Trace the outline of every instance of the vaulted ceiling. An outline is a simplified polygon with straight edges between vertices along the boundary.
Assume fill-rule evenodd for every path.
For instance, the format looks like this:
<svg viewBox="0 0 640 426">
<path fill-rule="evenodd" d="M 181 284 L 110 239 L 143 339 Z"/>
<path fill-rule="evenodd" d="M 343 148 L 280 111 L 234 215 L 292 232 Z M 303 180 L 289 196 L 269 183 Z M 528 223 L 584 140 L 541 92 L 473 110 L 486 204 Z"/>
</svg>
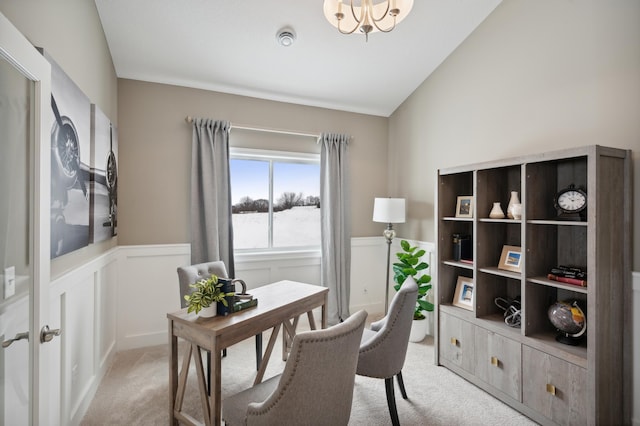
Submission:
<svg viewBox="0 0 640 426">
<path fill-rule="evenodd" d="M 367 43 L 363 34 L 342 35 L 323 17 L 323 0 L 95 0 L 118 77 L 184 86 L 279 101 L 382 116 L 389 116 L 497 6 L 501 0 L 415 0 L 410 14 L 392 32 L 371 34 Z M 276 33 L 285 26 L 294 30 L 296 38 L 292 46 L 284 47 L 276 41 Z"/>
</svg>

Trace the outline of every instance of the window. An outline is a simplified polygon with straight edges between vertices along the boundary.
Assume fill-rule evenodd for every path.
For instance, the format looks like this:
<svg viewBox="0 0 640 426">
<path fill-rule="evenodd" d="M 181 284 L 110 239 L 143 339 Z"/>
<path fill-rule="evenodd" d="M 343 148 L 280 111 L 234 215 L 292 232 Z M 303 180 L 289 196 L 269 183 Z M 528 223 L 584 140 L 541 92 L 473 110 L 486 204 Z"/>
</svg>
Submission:
<svg viewBox="0 0 640 426">
<path fill-rule="evenodd" d="M 319 154 L 309 154 L 249 149 L 232 148 L 230 152 L 230 169 L 234 241 L 234 250 L 253 250 L 314 249 L 320 247 L 320 161 Z"/>
</svg>

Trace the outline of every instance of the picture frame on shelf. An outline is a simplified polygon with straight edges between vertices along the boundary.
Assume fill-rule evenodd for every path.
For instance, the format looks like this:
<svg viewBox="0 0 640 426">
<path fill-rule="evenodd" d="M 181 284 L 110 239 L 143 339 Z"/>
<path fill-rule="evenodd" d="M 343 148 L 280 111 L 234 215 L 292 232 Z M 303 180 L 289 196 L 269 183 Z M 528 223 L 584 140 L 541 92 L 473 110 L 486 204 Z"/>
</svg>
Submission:
<svg viewBox="0 0 640 426">
<path fill-rule="evenodd" d="M 498 266 L 498 269 L 521 273 L 522 269 L 522 258 L 521 247 L 517 246 L 504 245 L 502 251 Z"/>
<path fill-rule="evenodd" d="M 467 277 L 463 276 L 458 276 L 457 282 L 454 296 L 453 305 L 462 308 L 473 311 L 474 289 L 474 283 L 472 278 Z"/>
<path fill-rule="evenodd" d="M 473 196 L 458 196 L 457 201 L 455 215 L 456 218 L 473 218 Z"/>
</svg>

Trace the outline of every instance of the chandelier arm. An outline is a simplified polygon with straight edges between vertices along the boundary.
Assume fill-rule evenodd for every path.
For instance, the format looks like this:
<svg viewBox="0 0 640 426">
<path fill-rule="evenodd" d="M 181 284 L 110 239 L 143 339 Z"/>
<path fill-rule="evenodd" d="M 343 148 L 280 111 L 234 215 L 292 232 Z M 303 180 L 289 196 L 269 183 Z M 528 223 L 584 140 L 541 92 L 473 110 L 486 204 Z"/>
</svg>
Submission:
<svg viewBox="0 0 640 426">
<path fill-rule="evenodd" d="M 372 21 L 377 22 L 379 22 L 385 19 L 390 10 L 391 0 L 387 0 L 387 7 L 384 13 L 382 14 L 380 18 L 376 18 L 374 14 L 374 10 L 371 4 L 371 11 L 370 16 Z M 375 26 L 379 29 L 377 25 Z"/>
<path fill-rule="evenodd" d="M 352 30 L 348 31 L 342 30 L 340 27 L 340 22 L 338 22 L 338 29 L 341 34 L 345 34 L 348 35 L 348 34 L 352 34 L 359 28 L 359 24 L 356 24 L 356 25 Z"/>
<path fill-rule="evenodd" d="M 366 11 L 365 5 L 361 3 L 361 9 L 360 16 L 359 20 L 355 13 L 353 2 L 353 0 L 350 0 L 350 8 L 353 19 L 355 20 L 357 24 L 356 28 L 362 23 L 364 15 Z"/>
<path fill-rule="evenodd" d="M 363 19 L 364 12 L 364 8 L 361 8 L 361 15 L 359 19 L 358 18 L 355 13 L 354 7 L 353 4 L 353 0 L 351 0 L 350 3 L 350 7 L 351 13 L 356 23 L 352 30 L 344 30 L 340 27 L 341 19 L 338 19 L 338 23 L 337 28 L 341 34 L 350 35 L 348 34 L 353 34 L 360 26 Z"/>
<path fill-rule="evenodd" d="M 395 28 L 396 24 L 396 18 L 394 15 L 393 20 L 393 24 L 390 28 L 386 29 L 384 29 L 379 26 L 378 25 L 377 21 L 373 20 L 373 23 L 376 28 L 380 31 L 386 33 L 390 32 Z"/>
</svg>

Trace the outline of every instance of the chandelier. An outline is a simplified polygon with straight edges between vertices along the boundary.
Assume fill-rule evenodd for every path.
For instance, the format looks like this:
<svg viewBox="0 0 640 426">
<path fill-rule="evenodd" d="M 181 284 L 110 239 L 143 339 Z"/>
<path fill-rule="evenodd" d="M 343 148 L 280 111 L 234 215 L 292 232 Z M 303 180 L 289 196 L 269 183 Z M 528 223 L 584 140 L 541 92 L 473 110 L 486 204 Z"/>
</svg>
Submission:
<svg viewBox="0 0 640 426">
<path fill-rule="evenodd" d="M 413 5 L 413 0 L 370 0 L 344 0 L 325 0 L 323 9 L 326 19 L 343 34 L 352 34 L 357 30 L 365 34 L 367 42 L 369 33 L 380 31 L 381 32 L 389 32 L 408 15 Z"/>
</svg>

